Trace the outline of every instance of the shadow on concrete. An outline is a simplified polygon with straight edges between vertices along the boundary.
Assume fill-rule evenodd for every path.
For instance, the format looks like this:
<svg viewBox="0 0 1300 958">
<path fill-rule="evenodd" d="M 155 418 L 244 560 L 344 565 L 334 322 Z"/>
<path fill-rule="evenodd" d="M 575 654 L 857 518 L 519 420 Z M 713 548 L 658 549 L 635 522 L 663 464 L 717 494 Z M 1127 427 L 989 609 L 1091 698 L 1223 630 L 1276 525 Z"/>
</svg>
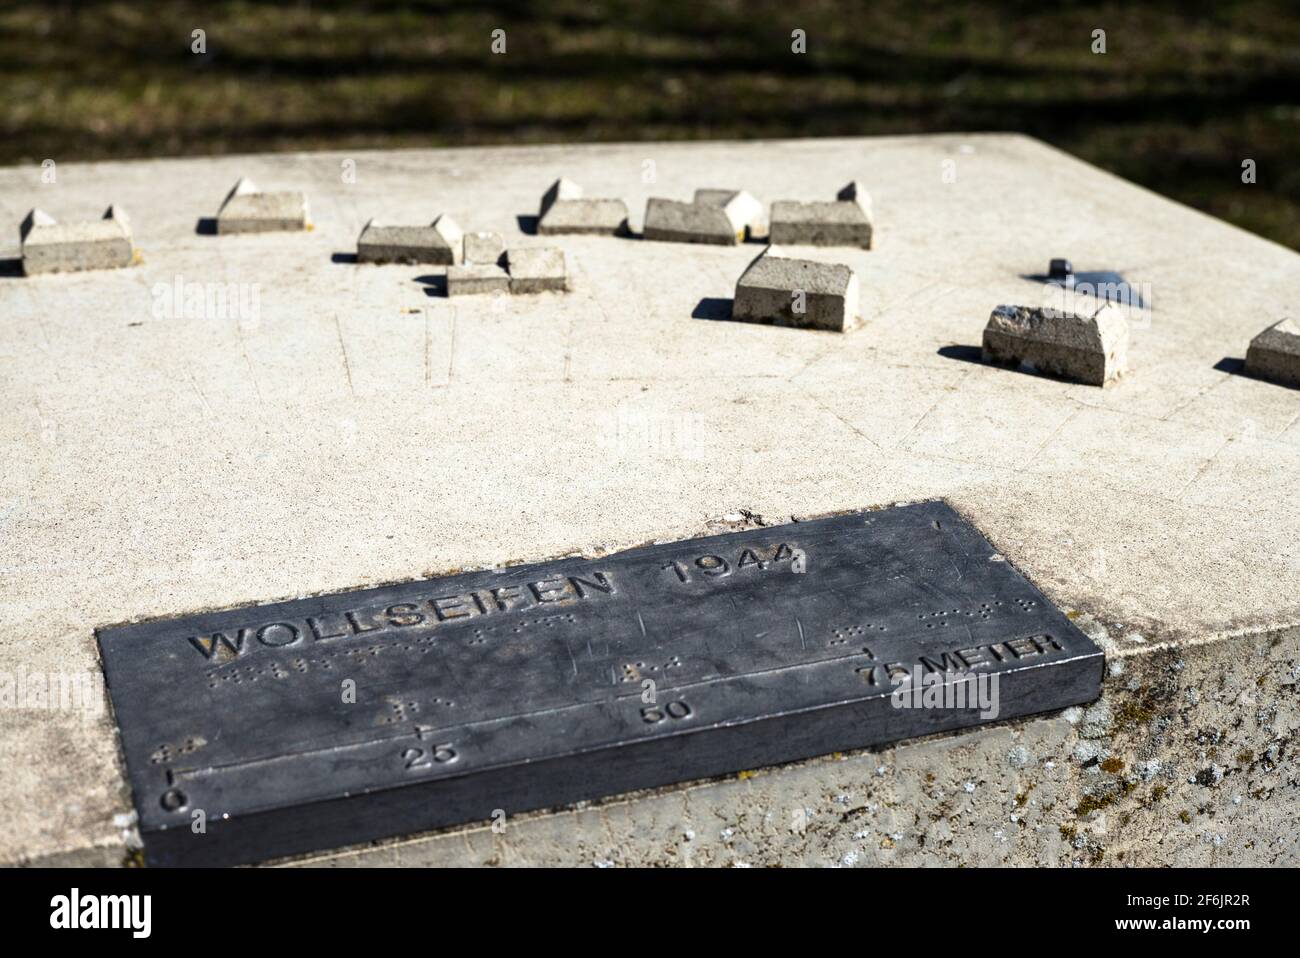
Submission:
<svg viewBox="0 0 1300 958">
<path fill-rule="evenodd" d="M 982 357 L 982 348 L 977 346 L 955 345 L 949 345 L 938 348 L 937 354 L 946 358 L 982 365 L 994 365 L 985 362 Z"/>
<path fill-rule="evenodd" d="M 24 276 L 24 272 L 21 257 L 11 257 L 9 258 L 0 258 L 0 278 L 20 278 Z"/>
<path fill-rule="evenodd" d="M 1212 366 L 1215 370 L 1239 377 L 1287 389 L 1300 390 L 1300 386 L 1257 375 L 1247 370 L 1244 359 L 1233 357 L 1224 357 Z"/>
<path fill-rule="evenodd" d="M 1117 272 L 1111 271 L 1073 273 L 1074 287 L 1066 285 L 1058 279 L 1045 274 L 1021 274 L 1021 279 L 1043 284 L 1052 285 L 1093 296 L 1099 299 L 1123 305 L 1130 305 L 1142 308 L 1151 308 L 1141 300 L 1140 292 Z"/>
<path fill-rule="evenodd" d="M 338 264 L 355 264 L 359 261 L 355 253 L 340 252 L 331 254 L 331 262 Z"/>
<path fill-rule="evenodd" d="M 732 310 L 733 298 L 705 297 L 696 305 L 691 314 L 691 318 L 716 321 L 732 321 Z"/>
<path fill-rule="evenodd" d="M 197 220 L 195 230 L 196 234 L 208 236 L 217 235 L 217 221 L 215 217 L 202 217 Z"/>
<path fill-rule="evenodd" d="M 539 217 L 534 215 L 519 215 L 516 217 L 519 230 L 526 235 L 538 235 L 537 232 Z"/>
<path fill-rule="evenodd" d="M 424 285 L 426 295 L 432 297 L 445 297 L 448 295 L 447 288 L 447 279 L 445 274 L 430 274 L 421 276 L 415 278 L 415 282 L 420 283 Z"/>
</svg>

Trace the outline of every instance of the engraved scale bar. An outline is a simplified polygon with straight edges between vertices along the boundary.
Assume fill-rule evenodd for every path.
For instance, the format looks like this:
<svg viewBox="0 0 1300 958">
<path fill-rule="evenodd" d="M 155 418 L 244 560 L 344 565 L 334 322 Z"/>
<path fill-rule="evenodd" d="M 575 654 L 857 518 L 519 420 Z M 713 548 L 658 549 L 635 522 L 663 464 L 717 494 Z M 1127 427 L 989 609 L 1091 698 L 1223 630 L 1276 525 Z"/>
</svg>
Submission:
<svg viewBox="0 0 1300 958">
<path fill-rule="evenodd" d="M 1100 691 L 1102 652 L 945 503 L 931 502 L 632 549 L 599 559 L 570 558 L 99 630 L 99 642 L 149 864 L 231 864 L 270 859 L 507 814 L 872 745 L 982 722 L 973 693 L 962 708 L 898 708 L 890 693 L 932 672 L 949 684 L 996 674 L 999 720 L 1091 701 Z M 192 828 L 199 811 L 206 831 Z"/>
</svg>

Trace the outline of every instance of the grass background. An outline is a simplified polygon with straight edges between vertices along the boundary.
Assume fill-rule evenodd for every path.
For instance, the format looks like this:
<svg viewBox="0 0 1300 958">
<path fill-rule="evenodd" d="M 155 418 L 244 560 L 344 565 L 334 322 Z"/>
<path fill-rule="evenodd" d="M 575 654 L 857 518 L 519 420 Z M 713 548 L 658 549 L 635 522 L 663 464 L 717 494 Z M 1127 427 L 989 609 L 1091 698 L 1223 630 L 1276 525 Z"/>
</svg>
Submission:
<svg viewBox="0 0 1300 958">
<path fill-rule="evenodd" d="M 454 2 L 246 2 L 25 2 L 0 4 L 0 65 L 7 94 L 0 104 L 0 163 L 299 149 L 609 140 L 734 138 L 1005 130 L 1035 135 L 1106 169 L 1296 249 L 1300 240 L 1300 3 L 1178 1 L 1142 5 L 1011 2 L 977 4 L 903 0 L 835 4 L 816 0 L 603 0 L 469 4 Z M 490 53 L 491 31 L 506 30 L 507 54 Z M 790 52 L 794 28 L 807 31 L 807 54 Z M 1242 184 L 1242 160 L 1257 162 L 1257 183 Z M 206 30 L 207 53 L 190 52 L 195 28 Z M 1106 30 L 1106 54 L 1091 52 L 1093 29 Z"/>
</svg>

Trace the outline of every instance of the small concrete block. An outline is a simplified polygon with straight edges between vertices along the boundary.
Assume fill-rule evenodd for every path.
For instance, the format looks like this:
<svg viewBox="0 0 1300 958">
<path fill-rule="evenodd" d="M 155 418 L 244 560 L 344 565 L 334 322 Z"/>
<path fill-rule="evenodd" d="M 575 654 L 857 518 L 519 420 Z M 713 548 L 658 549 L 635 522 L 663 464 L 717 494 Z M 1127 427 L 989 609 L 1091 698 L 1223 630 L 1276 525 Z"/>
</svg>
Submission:
<svg viewBox="0 0 1300 958">
<path fill-rule="evenodd" d="M 226 197 L 217 215 L 217 230 L 218 234 L 255 233 L 277 231 L 300 231 L 310 228 L 307 201 L 304 193 L 298 192 L 262 193 L 249 179 L 241 178 Z"/>
<path fill-rule="evenodd" d="M 99 220 L 61 224 L 39 209 L 31 210 L 20 226 L 23 269 L 26 275 L 128 267 L 136 260 L 129 221 L 121 207 L 110 206 Z"/>
<path fill-rule="evenodd" d="M 554 200 L 539 220 L 537 230 L 540 235 L 579 234 L 600 234 L 611 235 L 625 233 L 627 228 L 627 209 L 625 203 L 618 199 L 561 199 Z"/>
<path fill-rule="evenodd" d="M 502 292 L 510 292 L 511 282 L 506 270 L 495 264 L 474 263 L 447 267 L 447 296 L 453 296 Z"/>
<path fill-rule="evenodd" d="M 464 235 L 464 254 L 463 261 L 467 264 L 489 264 L 494 265 L 498 263 L 504 251 L 504 240 L 500 234 L 493 232 L 478 232 Z"/>
<path fill-rule="evenodd" d="M 463 233 L 453 219 L 445 215 L 438 216 L 430 226 L 391 226 L 380 224 L 372 220 L 366 224 L 358 240 L 357 261 L 369 263 L 415 263 L 453 265 L 462 262 Z"/>
<path fill-rule="evenodd" d="M 729 220 L 738 231 L 745 230 L 750 238 L 767 234 L 768 225 L 763 204 L 746 191 L 741 191 L 718 189 L 697 189 L 694 198 L 696 204 L 722 206 Z"/>
<path fill-rule="evenodd" d="M 582 198 L 583 194 L 582 186 L 566 178 L 562 177 L 554 182 L 543 195 L 539 205 L 539 219 L 545 216 L 549 209 L 559 200 L 576 200 Z"/>
<path fill-rule="evenodd" d="M 563 291 L 567 289 L 567 274 L 564 252 L 555 248 L 520 248 L 506 251 L 506 256 L 509 279 L 509 289 L 512 294 L 523 294 L 554 290 Z"/>
<path fill-rule="evenodd" d="M 820 246 L 846 246 L 871 249 L 873 231 L 870 196 L 853 181 L 838 192 L 838 200 L 831 202 L 815 202 L 777 201 L 772 204 L 770 238 L 772 243 Z"/>
<path fill-rule="evenodd" d="M 1122 310 L 1107 302 L 1094 311 L 1090 305 L 1067 310 L 1038 307 L 1000 305 L 993 310 L 983 335 L 983 356 L 986 361 L 1011 366 L 1028 363 L 1041 372 L 1090 385 L 1106 386 L 1125 372 L 1129 334 L 1127 321 Z"/>
<path fill-rule="evenodd" d="M 831 264 L 789 257 L 776 247 L 769 247 L 767 251 L 754 260 L 738 280 L 732 308 L 732 318 L 736 320 L 844 332 L 858 325 L 859 282 L 853 268 L 842 264 Z"/>
<path fill-rule="evenodd" d="M 1049 279 L 1063 283 L 1068 281 L 1072 282 L 1074 271 L 1073 265 L 1068 259 L 1060 258 L 1052 258 L 1049 263 Z"/>
<path fill-rule="evenodd" d="M 682 202 L 659 198 L 650 198 L 647 203 L 642 236 L 645 240 L 726 245 L 734 245 L 744 239 L 745 227 L 742 222 L 738 230 L 729 219 L 723 206 Z"/>
<path fill-rule="evenodd" d="M 1269 327 L 1254 337 L 1248 348 L 1245 364 L 1246 371 L 1252 375 L 1286 385 L 1300 387 L 1300 322 L 1288 318 Z"/>
</svg>

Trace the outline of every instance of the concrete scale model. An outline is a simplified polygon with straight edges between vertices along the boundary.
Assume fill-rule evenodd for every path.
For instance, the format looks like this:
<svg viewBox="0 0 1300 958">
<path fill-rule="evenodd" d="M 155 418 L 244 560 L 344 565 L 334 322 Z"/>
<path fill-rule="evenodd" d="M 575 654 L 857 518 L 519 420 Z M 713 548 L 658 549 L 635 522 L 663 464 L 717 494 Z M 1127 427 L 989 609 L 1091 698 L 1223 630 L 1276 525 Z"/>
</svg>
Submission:
<svg viewBox="0 0 1300 958">
<path fill-rule="evenodd" d="M 251 180 L 242 177 L 228 193 L 217 215 L 216 228 L 219 234 L 254 233 L 285 231 L 302 231 L 310 228 L 307 200 L 302 192 L 261 192 Z"/>
<path fill-rule="evenodd" d="M 1109 303 L 1093 304 L 1066 310 L 1050 308 L 1000 305 L 993 310 L 983 333 L 983 356 L 988 362 L 1013 366 L 1027 364 L 1048 374 L 1096 386 L 1107 386 L 1126 371 L 1129 336 L 1128 322 L 1119 308 Z"/>
<path fill-rule="evenodd" d="M 627 231 L 627 206 L 621 199 L 590 199 L 584 197 L 582 188 L 570 180 L 561 177 L 543 195 L 540 205 L 537 232 L 543 235 L 572 234 L 617 234 Z"/>
<path fill-rule="evenodd" d="M 871 249 L 873 232 L 871 196 L 854 180 L 839 190 L 835 201 L 798 202 L 794 201 L 776 201 L 772 203 L 770 215 L 770 241 L 774 244 L 821 246 L 843 246 Z"/>
<path fill-rule="evenodd" d="M 74 223 L 60 223 L 39 209 L 32 209 L 23 220 L 20 229 L 22 267 L 25 275 L 121 268 L 132 265 L 136 260 L 129 220 L 121 207 L 109 206 L 101 219 Z"/>
<path fill-rule="evenodd" d="M 0 254 L 31 276 L 0 283 L 0 386 L 7 468 L 1 473 L 0 862 L 11 864 L 205 863 L 659 865 L 964 864 L 1296 866 L 1300 500 L 1300 422 L 1294 301 L 1300 257 L 1018 135 L 943 136 L 370 151 L 363 184 L 340 181 L 341 152 L 240 157 L 250 178 L 309 189 L 321 221 L 309 230 L 304 193 L 262 193 L 242 179 L 217 215 L 216 236 L 196 235 L 194 197 L 221 195 L 231 161 L 199 158 L 66 165 L 39 207 L 56 215 L 122 203 L 148 256 L 135 260 L 122 210 L 77 230 L 32 211 L 31 168 L 0 169 L 0 197 L 23 228 Z M 1087 274 L 1042 267 L 1063 253 L 1083 266 L 1123 266 L 1124 301 L 1078 293 Z M 564 170 L 539 207 L 537 234 L 567 233 L 563 248 L 530 246 L 535 188 Z M 447 212 L 431 227 L 382 227 L 427 202 Z M 691 242 L 630 242 L 627 209 L 648 209 L 645 235 Z M 962 688 L 975 698 L 933 709 L 923 699 Z M 961 180 L 942 184 L 932 171 L 958 154 Z M 627 198 L 586 200 L 578 181 Z M 224 233 L 298 231 L 229 242 Z"/>
<path fill-rule="evenodd" d="M 1300 323 L 1289 317 L 1270 326 L 1252 339 L 1246 354 L 1245 368 L 1251 374 L 1283 384 L 1300 387 Z"/>
<path fill-rule="evenodd" d="M 428 226 L 394 226 L 368 221 L 357 241 L 357 261 L 367 263 L 420 263 L 450 265 L 459 264 L 462 260 L 462 233 L 460 227 L 449 216 L 440 215 Z"/>
</svg>

